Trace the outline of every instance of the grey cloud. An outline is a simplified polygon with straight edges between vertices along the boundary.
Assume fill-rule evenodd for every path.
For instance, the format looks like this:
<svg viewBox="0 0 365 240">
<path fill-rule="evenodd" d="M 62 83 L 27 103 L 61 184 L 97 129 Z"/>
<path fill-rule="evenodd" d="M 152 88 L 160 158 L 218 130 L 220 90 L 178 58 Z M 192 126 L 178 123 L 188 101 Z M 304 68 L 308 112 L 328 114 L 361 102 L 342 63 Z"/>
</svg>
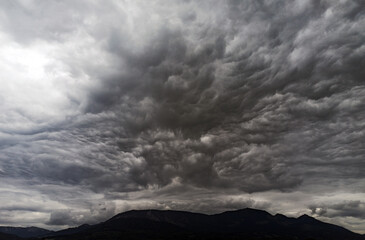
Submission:
<svg viewBox="0 0 365 240">
<path fill-rule="evenodd" d="M 51 214 L 49 222 L 46 223 L 49 225 L 74 225 L 78 224 L 77 220 L 67 211 L 61 211 L 57 212 L 54 212 Z"/>
<path fill-rule="evenodd" d="M 344 202 L 333 204 L 325 204 L 313 205 L 309 207 L 311 210 L 313 215 L 333 218 L 334 217 L 352 217 L 356 218 L 363 219 L 365 215 L 365 203 L 361 201 L 344 201 Z"/>
<path fill-rule="evenodd" d="M 104 154 L 86 152 L 91 150 L 85 146 L 86 153 L 75 155 L 82 162 L 95 163 L 95 168 L 77 165 L 71 162 L 72 169 L 55 161 L 56 167 L 50 166 L 52 160 L 45 160 L 45 179 L 62 179 L 70 182 L 82 183 L 99 188 L 123 189 L 129 185 L 136 189 L 139 185 L 145 187 L 151 184 L 166 186 L 176 177 L 181 178 L 184 183 L 207 187 L 230 187 L 250 192 L 274 189 L 286 190 L 297 186 L 304 180 L 296 166 L 306 166 L 303 170 L 311 172 L 312 166 L 318 166 L 317 159 L 327 159 L 315 149 L 310 149 L 311 142 L 321 144 L 326 137 L 335 137 L 339 133 L 327 128 L 332 121 L 344 121 L 342 116 L 347 110 L 346 105 L 358 113 L 361 108 L 361 103 L 349 103 L 350 99 L 358 98 L 361 91 L 361 68 L 348 67 L 361 55 L 361 17 L 354 22 L 340 21 L 340 17 L 346 18 L 348 11 L 354 11 L 338 3 L 321 2 L 265 3 L 252 2 L 247 4 L 232 1 L 227 5 L 219 3 L 228 18 L 217 18 L 217 22 L 199 24 L 199 17 L 191 20 L 188 29 L 168 22 L 153 27 L 154 32 L 138 46 L 133 41 L 133 34 L 111 27 L 104 51 L 108 51 L 118 59 L 120 70 L 111 75 L 96 75 L 104 83 L 89 92 L 84 121 L 70 126 L 71 138 L 83 138 L 76 144 L 94 143 L 95 150 Z M 305 143 L 290 137 L 306 134 L 308 129 L 325 134 L 325 136 L 314 139 L 312 134 Z M 301 155 L 293 157 L 298 152 L 302 153 L 304 158 L 318 154 L 313 160 L 299 163 Z M 209 134 L 214 137 L 209 146 L 198 140 Z M 106 171 L 107 161 L 110 165 L 119 166 L 116 170 Z M 157 133 L 170 135 L 162 139 L 155 139 Z M 290 8 L 294 9 L 282 15 L 274 13 Z M 42 176 L 39 171 L 24 169 L 23 173 L 32 172 Z M 134 160 L 132 166 L 128 166 L 128 155 Z M 93 77 L 94 71 L 86 68 L 87 74 Z M 57 169 L 58 174 L 49 174 L 52 168 Z M 87 116 L 98 121 L 87 120 Z M 327 32 L 322 36 L 319 31 Z M 358 49 L 352 54 L 351 49 Z M 331 165 L 324 169 L 332 169 Z"/>
<path fill-rule="evenodd" d="M 45 3 L 37 0 L 32 2 L 12 1 L 3 1 L 1 4 L 3 13 L 1 24 L 5 31 L 13 36 L 14 40 L 26 44 L 31 44 L 35 41 L 40 40 L 60 42 L 65 41 L 81 27 L 88 28 L 89 26 L 87 21 L 85 21 L 88 17 L 90 12 L 96 11 L 112 11 L 113 9 L 108 3 L 104 4 L 98 4 L 95 2 L 87 4 L 83 1 L 75 3 L 70 1 L 63 2 L 53 1 L 49 3 Z"/>
<path fill-rule="evenodd" d="M 163 209 L 173 209 L 205 213 L 209 214 L 213 214 L 222 212 L 230 210 L 241 209 L 249 207 L 252 208 L 267 209 L 270 207 L 270 203 L 266 202 L 258 202 L 251 199 L 228 198 L 224 199 L 204 199 L 204 198 L 192 203 L 191 202 L 175 201 L 162 201 L 160 207 Z"/>
<path fill-rule="evenodd" d="M 202 198 L 207 204 L 194 204 L 189 201 L 176 201 L 188 191 L 195 193 L 212 191 L 215 198 L 227 192 L 234 194 L 276 191 L 287 193 L 297 191 L 323 193 L 334 191 L 340 188 L 349 192 L 363 192 L 364 166 L 363 162 L 364 110 L 364 8 L 360 1 L 345 3 L 338 1 L 234 1 L 170 2 L 150 1 L 145 9 L 138 3 L 123 4 L 116 2 L 106 4 L 79 2 L 47 2 L 39 5 L 5 1 L 2 28 L 21 46 L 32 46 L 41 40 L 61 49 L 51 53 L 56 62 L 49 66 L 49 73 L 59 68 L 66 72 L 59 78 L 65 81 L 61 91 L 74 111 L 61 120 L 37 124 L 37 118 L 29 117 L 33 125 L 22 132 L 16 127 L 0 127 L 0 177 L 28 181 L 43 194 L 50 194 L 52 190 L 39 188 L 43 183 L 70 187 L 78 193 L 101 194 L 109 201 L 114 201 L 117 195 L 124 199 L 154 188 L 154 194 L 144 197 L 157 198 L 154 207 L 208 211 L 209 205 L 221 210 L 245 206 L 270 207 L 246 201 L 224 200 L 215 201 Z M 48 225 L 64 225 L 63 218 L 77 224 L 100 215 L 91 213 L 85 218 L 77 218 L 79 213 L 64 207 L 58 212 L 51 213 Z M 324 216 L 343 216 L 356 206 L 311 206 L 313 214 Z M 61 192 L 53 190 L 56 196 L 52 198 L 63 203 Z M 170 201 L 160 199 L 159 195 L 174 198 Z M 103 211 L 96 207 L 95 212 Z"/>
</svg>

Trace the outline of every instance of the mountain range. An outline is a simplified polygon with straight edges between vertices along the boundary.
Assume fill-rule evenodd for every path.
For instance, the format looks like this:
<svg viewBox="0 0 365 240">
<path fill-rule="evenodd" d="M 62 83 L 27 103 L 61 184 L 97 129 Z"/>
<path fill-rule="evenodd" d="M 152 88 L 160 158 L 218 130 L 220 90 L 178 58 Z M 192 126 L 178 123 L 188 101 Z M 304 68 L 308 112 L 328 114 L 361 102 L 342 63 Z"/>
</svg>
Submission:
<svg viewBox="0 0 365 240">
<path fill-rule="evenodd" d="M 53 231 L 35 227 L 1 227 L 0 225 L 0 233 L 10 234 L 15 235 L 19 237 L 26 238 L 37 237 L 50 235 L 51 234 L 55 232 Z"/>
<path fill-rule="evenodd" d="M 342 227 L 320 221 L 307 215 L 303 215 L 297 218 L 293 218 L 287 217 L 281 214 L 272 215 L 266 211 L 248 208 L 239 210 L 225 212 L 218 214 L 210 215 L 181 211 L 159 210 L 133 210 L 119 214 L 104 222 L 93 225 L 84 225 L 55 232 L 38 228 L 28 228 L 0 227 L 0 240 L 17 240 L 26 238 L 31 239 L 54 240 L 97 240 L 132 239 L 136 240 L 143 239 L 193 239 L 212 239 L 280 240 L 365 240 L 365 236 L 350 231 Z"/>
</svg>

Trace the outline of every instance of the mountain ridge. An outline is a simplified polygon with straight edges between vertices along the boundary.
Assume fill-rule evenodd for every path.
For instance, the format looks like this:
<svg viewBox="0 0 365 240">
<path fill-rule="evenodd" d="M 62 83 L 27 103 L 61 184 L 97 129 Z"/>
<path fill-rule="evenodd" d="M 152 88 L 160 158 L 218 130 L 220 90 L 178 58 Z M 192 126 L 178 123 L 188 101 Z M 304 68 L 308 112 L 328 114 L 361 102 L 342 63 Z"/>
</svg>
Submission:
<svg viewBox="0 0 365 240">
<path fill-rule="evenodd" d="M 53 233 L 54 231 L 49 230 L 42 228 L 32 226 L 30 227 L 20 227 L 4 226 L 0 226 L 0 232 L 3 233 L 17 236 L 23 238 L 39 237 L 48 235 Z"/>
<path fill-rule="evenodd" d="M 303 215 L 297 218 L 291 218 L 281 214 L 272 215 L 264 210 L 260 210 L 249 208 L 230 211 L 210 215 L 199 213 L 169 210 L 132 210 L 118 214 L 104 222 L 92 226 L 88 229 L 72 235 L 45 239 L 67 240 L 98 239 L 122 239 L 126 238 L 137 239 L 245 239 L 272 239 L 305 240 L 309 239 L 326 240 L 365 240 L 364 236 L 350 231 L 342 227 L 320 221 L 307 215 Z"/>
<path fill-rule="evenodd" d="M 21 238 L 15 235 L 4 233 L 0 232 L 0 240 L 20 240 L 24 238 Z"/>
<path fill-rule="evenodd" d="M 195 239 L 233 239 L 302 240 L 365 240 L 365 236 L 350 231 L 343 227 L 323 222 L 305 214 L 296 218 L 288 217 L 280 213 L 273 215 L 263 210 L 248 208 L 235 210 L 210 215 L 206 214 L 183 211 L 146 209 L 148 210 L 132 210 L 120 213 L 103 222 L 93 225 L 82 225 L 78 227 L 66 229 L 40 236 L 32 239 L 53 240 L 92 240 L 133 239 L 137 240 L 142 239 Z M 0 236 L 0 240 L 5 239 Z M 13 239 L 19 240 L 13 236 Z"/>
</svg>

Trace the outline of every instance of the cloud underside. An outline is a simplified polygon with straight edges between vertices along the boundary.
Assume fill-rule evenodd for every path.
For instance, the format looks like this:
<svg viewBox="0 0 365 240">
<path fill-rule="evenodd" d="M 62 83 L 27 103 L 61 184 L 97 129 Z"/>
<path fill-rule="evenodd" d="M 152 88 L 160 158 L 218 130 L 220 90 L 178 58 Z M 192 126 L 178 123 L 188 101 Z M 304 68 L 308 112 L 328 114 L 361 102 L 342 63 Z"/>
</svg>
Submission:
<svg viewBox="0 0 365 240">
<path fill-rule="evenodd" d="M 166 2 L 160 1 L 138 2 L 29 2 L 5 1 L 1 3 L 1 41 L 8 44 L 1 48 L 0 68 L 5 70 L 1 72 L 0 107 L 0 177 L 7 183 L 0 186 L 6 194 L 0 201 L 7 201 L 15 196 L 41 196 L 34 199 L 34 209 L 25 209 L 22 204 L 13 204 L 0 209 L 5 216 L 3 222 L 13 219 L 12 211 L 43 212 L 48 225 L 76 225 L 91 219 L 102 220 L 119 210 L 136 207 L 169 208 L 207 212 L 237 208 L 247 206 L 286 211 L 283 203 L 270 203 L 276 194 L 318 196 L 292 205 L 324 217 L 352 217 L 351 222 L 364 222 L 364 204 L 347 196 L 364 196 L 365 118 L 364 56 L 365 8 L 360 1 L 299 1 L 200 1 Z M 338 199 L 323 200 L 320 196 L 340 192 Z M 51 207 L 38 208 L 43 196 Z M 203 200 L 208 204 L 196 203 L 193 199 Z M 355 226 L 341 220 L 345 226 Z"/>
</svg>

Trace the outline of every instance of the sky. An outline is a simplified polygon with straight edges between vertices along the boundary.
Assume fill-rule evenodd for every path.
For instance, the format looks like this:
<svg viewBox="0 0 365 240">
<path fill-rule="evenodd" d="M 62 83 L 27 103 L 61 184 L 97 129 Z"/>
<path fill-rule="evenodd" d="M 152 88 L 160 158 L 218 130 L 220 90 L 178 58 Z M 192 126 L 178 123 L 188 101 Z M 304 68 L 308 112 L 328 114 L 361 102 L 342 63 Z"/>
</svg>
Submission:
<svg viewBox="0 0 365 240">
<path fill-rule="evenodd" d="M 56 229 L 103 221 L 118 213 L 132 209 L 165 209 L 195 211 L 209 214 L 248 207 L 261 209 L 294 217 L 307 214 L 321 220 L 340 225 L 359 233 L 365 232 L 365 6 L 361 0 L 258 0 L 145 1 L 139 0 L 112 1 L 74 0 L 2 0 L 0 7 L 0 226 L 33 226 Z"/>
</svg>

